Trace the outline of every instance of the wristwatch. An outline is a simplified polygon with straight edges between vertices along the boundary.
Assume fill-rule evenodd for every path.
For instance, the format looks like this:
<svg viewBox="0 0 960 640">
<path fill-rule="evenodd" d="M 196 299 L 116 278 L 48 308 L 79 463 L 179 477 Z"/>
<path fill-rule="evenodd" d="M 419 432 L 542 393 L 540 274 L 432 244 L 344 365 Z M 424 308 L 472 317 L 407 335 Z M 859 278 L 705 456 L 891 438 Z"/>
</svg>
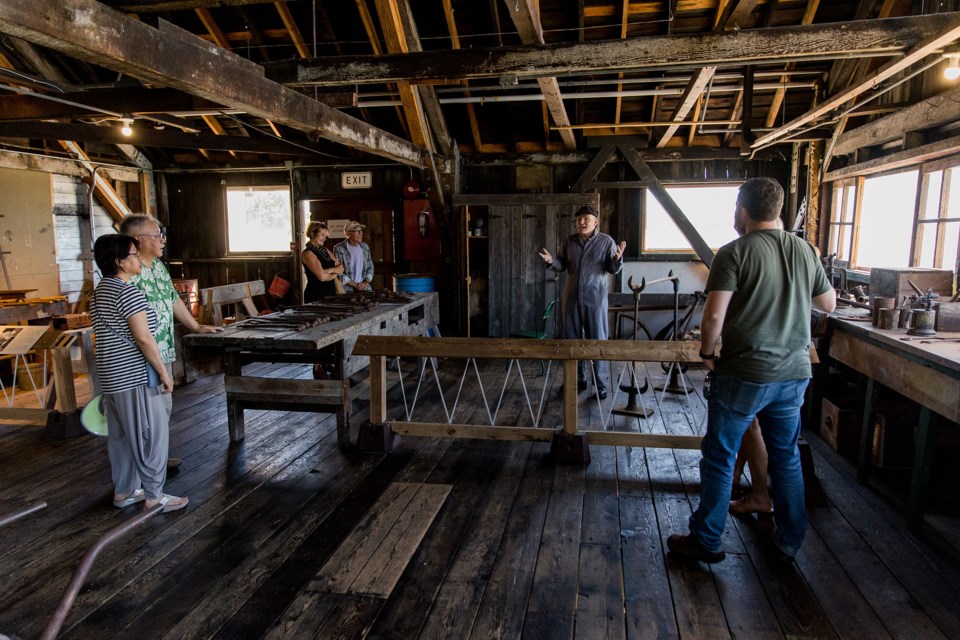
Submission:
<svg viewBox="0 0 960 640">
<path fill-rule="evenodd" d="M 699 353 L 699 357 L 703 360 L 707 361 L 711 360 L 715 360 L 717 356 L 714 354 L 708 354 L 710 355 L 704 354 L 701 350 Z"/>
</svg>

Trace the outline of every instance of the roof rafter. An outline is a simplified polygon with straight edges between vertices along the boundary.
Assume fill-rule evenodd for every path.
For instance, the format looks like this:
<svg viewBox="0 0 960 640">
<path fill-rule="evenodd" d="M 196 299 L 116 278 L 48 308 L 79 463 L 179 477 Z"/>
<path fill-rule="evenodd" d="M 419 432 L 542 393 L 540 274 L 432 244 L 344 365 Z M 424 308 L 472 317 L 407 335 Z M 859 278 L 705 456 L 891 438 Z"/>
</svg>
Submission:
<svg viewBox="0 0 960 640">
<path fill-rule="evenodd" d="M 0 31 L 44 45 L 68 54 L 144 80 L 179 89 L 263 118 L 269 118 L 286 125 L 360 150 L 407 164 L 425 168 L 430 162 L 429 153 L 424 149 L 264 78 L 260 67 L 219 48 L 215 48 L 161 20 L 161 29 L 156 29 L 92 0 L 0 0 Z"/>
<path fill-rule="evenodd" d="M 521 40 L 525 44 L 535 44 L 544 45 L 544 39 L 536 0 L 507 0 L 508 3 L 516 1 L 515 10 L 508 12 L 519 33 Z M 556 125 L 562 127 L 570 125 L 570 121 L 563 103 L 559 85 L 555 77 L 541 77 L 537 80 L 549 111 Z M 560 135 L 568 149 L 576 149 L 576 138 L 571 130 L 560 130 Z"/>
</svg>

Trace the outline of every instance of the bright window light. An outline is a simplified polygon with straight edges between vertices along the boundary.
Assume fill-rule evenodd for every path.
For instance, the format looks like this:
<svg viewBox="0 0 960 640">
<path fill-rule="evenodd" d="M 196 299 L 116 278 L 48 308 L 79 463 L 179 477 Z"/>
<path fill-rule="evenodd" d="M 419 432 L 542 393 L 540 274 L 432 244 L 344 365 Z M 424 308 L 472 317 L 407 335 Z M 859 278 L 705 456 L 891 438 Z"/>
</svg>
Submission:
<svg viewBox="0 0 960 640">
<path fill-rule="evenodd" d="M 229 252 L 289 252 L 292 238 L 292 224 L 289 187 L 280 187 L 228 187 L 226 191 L 227 201 L 228 247 Z"/>
<path fill-rule="evenodd" d="M 909 240 L 913 232 L 913 221 L 918 175 L 917 171 L 901 173 L 871 178 L 864 180 L 863 197 L 860 215 L 859 234 L 856 263 L 858 267 L 909 267 Z"/>
<path fill-rule="evenodd" d="M 735 206 L 739 187 L 736 185 L 701 186 L 667 186 L 667 191 L 710 247 L 716 249 L 734 240 L 738 237 L 733 227 Z M 677 252 L 688 253 L 694 250 L 680 230 L 650 191 L 645 190 L 644 252 Z"/>
</svg>

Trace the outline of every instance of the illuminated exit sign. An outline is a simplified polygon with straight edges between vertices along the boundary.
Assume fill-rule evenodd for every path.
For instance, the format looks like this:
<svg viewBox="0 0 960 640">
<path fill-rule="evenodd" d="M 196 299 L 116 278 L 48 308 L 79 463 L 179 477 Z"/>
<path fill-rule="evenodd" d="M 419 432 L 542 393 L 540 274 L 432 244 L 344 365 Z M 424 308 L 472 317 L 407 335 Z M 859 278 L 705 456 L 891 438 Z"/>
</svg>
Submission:
<svg viewBox="0 0 960 640">
<path fill-rule="evenodd" d="M 372 172 L 345 172 L 341 174 L 341 185 L 343 189 L 367 189 L 372 188 Z"/>
</svg>

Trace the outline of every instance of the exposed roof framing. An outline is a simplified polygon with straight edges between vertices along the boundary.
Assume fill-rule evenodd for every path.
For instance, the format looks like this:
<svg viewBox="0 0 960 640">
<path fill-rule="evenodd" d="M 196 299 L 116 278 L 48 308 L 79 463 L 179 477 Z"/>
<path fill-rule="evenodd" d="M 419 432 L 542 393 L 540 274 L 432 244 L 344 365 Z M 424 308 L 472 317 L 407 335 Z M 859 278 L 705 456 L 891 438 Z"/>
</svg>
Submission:
<svg viewBox="0 0 960 640">
<path fill-rule="evenodd" d="M 580 44 L 536 45 L 517 47 L 464 49 L 457 51 L 433 51 L 402 55 L 323 58 L 265 64 L 269 77 L 286 85 L 323 86 L 392 82 L 403 80 L 426 83 L 447 81 L 460 78 L 498 78 L 510 73 L 520 78 L 625 70 L 663 71 L 712 66 L 723 68 L 805 61 L 818 61 L 847 57 L 889 56 L 899 54 L 927 39 L 942 34 L 945 20 L 957 17 L 952 14 L 932 15 L 708 34 L 645 37 Z"/>
<path fill-rule="evenodd" d="M 423 168 L 430 162 L 426 150 L 266 79 L 243 60 L 222 50 L 213 50 L 171 34 L 171 30 L 160 31 L 91 0 L 0 0 L 0 30 L 16 36 L 151 82 L 173 87 L 261 117 L 270 119 L 370 153 Z"/>
<path fill-rule="evenodd" d="M 545 44 L 536 0 L 505 0 L 508 4 L 515 2 L 514 10 L 508 12 L 524 44 Z M 556 77 L 541 77 L 537 79 L 547 107 L 555 124 L 559 127 L 565 127 L 571 124 L 565 108 L 558 83 Z M 576 143 L 573 132 L 567 129 L 560 129 L 560 135 L 568 149 L 576 149 Z"/>
<path fill-rule="evenodd" d="M 943 31 L 960 22 L 955 4 L 892 0 L 482 0 L 356 0 L 338 3 L 295 0 L 0 0 L 0 51 L 14 71 L 0 71 L 0 90 L 24 95 L 0 95 L 0 122 L 54 120 L 50 127 L 29 126 L 40 138 L 18 138 L 14 127 L 1 127 L 0 148 L 59 151 L 48 135 L 75 127 L 95 161 L 127 163 L 110 144 L 120 117 L 134 116 L 134 136 L 124 143 L 136 145 L 157 168 L 238 166 L 252 163 L 313 162 L 319 152 L 346 163 L 363 158 L 338 144 L 433 171 L 431 158 L 476 152 L 481 154 L 570 152 L 632 133 L 633 148 L 734 149 L 749 156 L 763 145 L 827 138 L 824 171 L 834 171 L 847 159 L 830 160 L 848 129 L 952 88 L 938 75 Z M 944 115 L 944 124 L 923 134 L 929 142 L 949 135 L 960 125 L 960 116 Z M 888 154 L 896 145 L 888 142 L 868 155 Z M 189 149 L 172 154 L 164 149 L 183 144 Z M 127 18 L 107 6 L 137 15 Z M 440 157 L 441 174 L 451 165 Z M 917 63 L 905 69 L 905 55 Z"/>
<path fill-rule="evenodd" d="M 854 98 L 876 87 L 881 83 L 934 53 L 951 44 L 960 37 L 960 14 L 940 14 L 940 27 L 936 35 L 926 38 L 915 46 L 902 57 L 887 63 L 871 74 L 861 82 L 832 97 L 798 117 L 772 132 L 765 134 L 752 143 L 753 148 L 763 147 L 782 139 L 792 132 L 847 103 Z"/>
</svg>

